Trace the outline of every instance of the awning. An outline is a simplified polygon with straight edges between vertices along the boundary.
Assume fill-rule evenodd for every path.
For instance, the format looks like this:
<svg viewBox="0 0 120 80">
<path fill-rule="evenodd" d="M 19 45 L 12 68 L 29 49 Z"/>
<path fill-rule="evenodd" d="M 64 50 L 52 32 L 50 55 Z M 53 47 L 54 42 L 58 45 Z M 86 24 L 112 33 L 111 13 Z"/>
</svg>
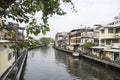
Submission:
<svg viewBox="0 0 120 80">
<path fill-rule="evenodd" d="M 120 52 L 120 49 L 107 49 L 109 50 L 105 50 L 103 51 L 112 52 Z"/>
<path fill-rule="evenodd" d="M 90 48 L 97 49 L 104 49 L 106 47 L 100 46 L 94 46 Z"/>
<path fill-rule="evenodd" d="M 0 43 L 11 42 L 8 40 L 0 40 Z"/>
</svg>

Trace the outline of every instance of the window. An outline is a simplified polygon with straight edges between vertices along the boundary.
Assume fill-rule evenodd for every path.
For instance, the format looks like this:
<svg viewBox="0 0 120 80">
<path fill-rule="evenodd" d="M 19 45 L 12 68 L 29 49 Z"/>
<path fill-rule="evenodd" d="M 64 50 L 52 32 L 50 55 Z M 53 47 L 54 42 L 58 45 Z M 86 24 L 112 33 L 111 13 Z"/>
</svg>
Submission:
<svg viewBox="0 0 120 80">
<path fill-rule="evenodd" d="M 11 60 L 12 56 L 12 53 L 9 53 L 8 56 L 8 61 Z"/>
<path fill-rule="evenodd" d="M 79 31 L 78 36 L 81 36 L 81 33 Z"/>
<path fill-rule="evenodd" d="M 95 54 L 97 51 L 95 48 L 94 50 Z"/>
<path fill-rule="evenodd" d="M 104 33 L 104 30 L 101 30 L 101 33 Z"/>
<path fill-rule="evenodd" d="M 119 39 L 114 39 L 113 38 L 112 43 L 119 43 Z"/>
<path fill-rule="evenodd" d="M 101 43 L 104 43 L 104 40 L 101 40 Z"/>
<path fill-rule="evenodd" d="M 115 33 L 120 33 L 120 28 L 116 28 Z"/>
<path fill-rule="evenodd" d="M 114 53 L 114 60 L 119 60 L 119 53 Z"/>
<path fill-rule="evenodd" d="M 111 40 L 109 38 L 107 41 L 106 39 L 106 44 L 109 45 L 111 44 Z"/>
<path fill-rule="evenodd" d="M 113 33 L 113 28 L 108 28 L 108 33 Z"/>
</svg>

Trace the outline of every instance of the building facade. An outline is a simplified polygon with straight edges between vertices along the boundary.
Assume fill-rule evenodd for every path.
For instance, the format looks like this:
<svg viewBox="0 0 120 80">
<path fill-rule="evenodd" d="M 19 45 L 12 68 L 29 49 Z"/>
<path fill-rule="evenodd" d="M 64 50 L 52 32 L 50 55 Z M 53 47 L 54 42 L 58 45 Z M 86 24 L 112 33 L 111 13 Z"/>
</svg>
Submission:
<svg viewBox="0 0 120 80">
<path fill-rule="evenodd" d="M 3 28 L 0 32 L 0 77 L 12 66 L 18 56 L 16 55 L 18 55 L 14 50 L 9 47 L 13 45 L 15 45 L 10 41 L 14 41 L 15 43 L 15 41 L 20 42 L 24 41 L 24 32 L 25 28 L 21 27 L 19 27 L 19 25 L 14 23 L 10 23 L 12 22 L 8 23 L 8 28 L 4 29 Z"/>
<path fill-rule="evenodd" d="M 13 41 L 17 40 L 18 41 L 19 40 L 20 41 L 24 40 L 24 36 L 25 38 L 24 33 L 25 28 L 23 27 L 19 27 L 19 25 L 15 23 L 10 22 L 9 21 L 8 26 L 6 29 L 2 29 L 0 32 L 0 36 L 1 35 L 0 39 L 5 40 L 13 40 L 11 41 L 15 40 Z"/>
<path fill-rule="evenodd" d="M 95 43 L 97 46 L 98 44 L 98 36 L 97 32 L 95 33 L 94 29 L 87 27 L 85 28 L 75 29 L 70 32 L 70 42 L 71 50 L 75 50 L 73 51 L 78 50 L 83 50 L 82 46 L 86 43 L 88 42 Z"/>
<path fill-rule="evenodd" d="M 98 26 L 97 29 L 99 32 L 99 46 L 93 47 L 92 48 L 92 54 L 97 56 L 101 58 L 108 59 L 106 60 L 119 61 L 120 59 L 120 13 L 118 16 L 114 18 L 114 22 L 106 24 L 107 25 L 96 25 Z M 101 51 L 101 52 L 98 51 L 102 50 Z"/>
<path fill-rule="evenodd" d="M 75 51 L 76 50 L 77 50 L 80 44 L 81 40 L 81 33 L 80 29 L 73 29 L 75 30 L 71 30 L 70 35 L 70 49 Z"/>
<path fill-rule="evenodd" d="M 68 48 L 69 44 L 69 33 L 64 32 L 60 32 L 56 34 L 55 39 L 55 46 L 63 48 Z"/>
<path fill-rule="evenodd" d="M 14 53 L 13 49 L 8 48 L 12 45 L 9 41 L 5 40 L 0 40 L 0 77 L 7 71 L 10 66 L 12 66 L 15 61 L 15 51 Z M 4 47 L 5 46 L 7 47 Z"/>
<path fill-rule="evenodd" d="M 85 53 L 89 52 L 91 56 L 97 57 L 103 59 L 118 62 L 116 61 L 120 62 L 120 13 L 118 16 L 114 17 L 114 21 L 109 23 L 105 25 L 99 24 L 95 25 L 97 26 L 95 29 L 88 27 L 77 29 L 71 30 L 69 33 L 69 38 L 65 39 L 66 34 L 65 32 L 63 33 L 57 33 L 56 36 L 56 44 L 58 47 L 62 47 L 66 45 L 68 41 L 69 43 L 69 49 L 74 51 L 79 50 L 83 52 L 84 53 Z M 85 50 L 83 47 L 84 43 L 85 44 L 89 42 L 94 43 L 96 46 L 91 47 L 90 50 Z"/>
</svg>

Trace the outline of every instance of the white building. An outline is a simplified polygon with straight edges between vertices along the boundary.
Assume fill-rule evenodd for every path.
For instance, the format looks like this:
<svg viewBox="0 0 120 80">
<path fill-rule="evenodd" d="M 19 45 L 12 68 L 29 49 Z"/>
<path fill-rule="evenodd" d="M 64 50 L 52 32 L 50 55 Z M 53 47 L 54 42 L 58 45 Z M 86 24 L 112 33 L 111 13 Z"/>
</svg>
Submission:
<svg viewBox="0 0 120 80">
<path fill-rule="evenodd" d="M 11 43 L 9 41 L 5 40 L 0 40 L 0 78 L 8 69 L 9 68 L 12 66 L 15 61 L 15 53 L 12 48 L 11 50 L 9 47 L 10 45 L 11 47 Z M 7 47 L 4 47 L 5 46 Z"/>
<path fill-rule="evenodd" d="M 95 55 L 102 58 L 116 61 L 120 60 L 120 14 L 114 18 L 114 22 L 106 24 L 106 25 L 99 24 L 97 28 L 97 29 L 99 32 L 99 46 L 93 47 L 92 46 L 92 51 L 93 55 Z M 100 49 L 102 49 L 102 54 L 100 53 L 98 53 L 99 48 Z"/>
<path fill-rule="evenodd" d="M 62 48 L 63 47 L 65 47 L 69 45 L 69 33 L 64 32 L 60 32 L 56 34 L 55 39 L 55 45 Z"/>
</svg>

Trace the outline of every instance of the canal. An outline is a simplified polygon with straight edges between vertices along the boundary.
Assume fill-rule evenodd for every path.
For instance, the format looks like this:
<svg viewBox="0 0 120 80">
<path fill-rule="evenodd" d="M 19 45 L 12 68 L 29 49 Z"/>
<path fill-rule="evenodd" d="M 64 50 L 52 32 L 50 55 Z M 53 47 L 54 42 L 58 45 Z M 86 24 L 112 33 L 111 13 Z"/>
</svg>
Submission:
<svg viewBox="0 0 120 80">
<path fill-rule="evenodd" d="M 49 47 L 44 47 L 40 48 L 37 48 L 30 51 L 29 51 L 27 60 L 26 62 L 24 72 L 23 70 L 22 80 L 116 80 L 118 77 L 120 80 L 120 73 L 106 68 L 90 61 L 83 58 L 82 57 L 78 58 L 74 58 L 70 55 L 66 53 L 53 49 L 55 48 Z"/>
</svg>

